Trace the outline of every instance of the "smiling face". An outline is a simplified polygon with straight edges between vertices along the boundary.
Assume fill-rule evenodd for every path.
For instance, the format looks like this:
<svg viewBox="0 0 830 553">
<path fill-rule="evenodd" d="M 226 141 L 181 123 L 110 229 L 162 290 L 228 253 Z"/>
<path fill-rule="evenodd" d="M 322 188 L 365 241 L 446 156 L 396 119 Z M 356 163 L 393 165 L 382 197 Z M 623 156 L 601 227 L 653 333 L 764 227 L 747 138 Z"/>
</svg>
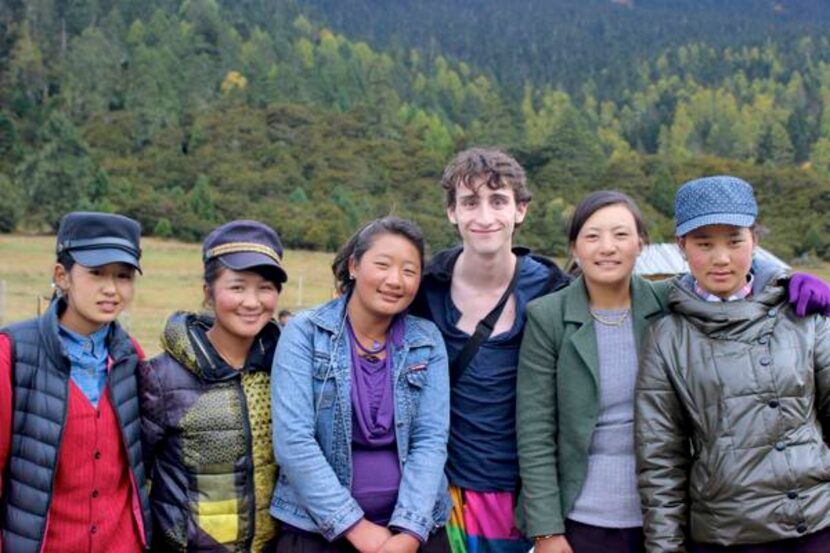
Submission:
<svg viewBox="0 0 830 553">
<path fill-rule="evenodd" d="M 88 335 L 115 320 L 131 301 L 134 293 L 135 267 L 122 263 L 113 263 L 97 267 L 87 267 L 75 263 L 68 272 L 62 264 L 56 264 L 54 272 L 54 281 L 66 299 L 67 307 L 60 317 L 61 324 L 79 334 Z"/>
<path fill-rule="evenodd" d="M 205 292 L 216 316 L 214 326 L 225 334 L 241 339 L 251 339 L 257 336 L 262 329 L 274 316 L 278 303 L 279 291 L 275 283 L 252 271 L 236 271 L 225 267 L 208 288 L 206 284 Z"/>
<path fill-rule="evenodd" d="M 512 237 L 516 227 L 522 223 L 527 211 L 528 203 L 516 203 L 514 191 L 506 186 L 494 189 L 486 185 L 482 178 L 472 180 L 470 187 L 457 184 L 455 203 L 447 209 L 448 218 L 458 229 L 465 249 L 483 255 L 491 255 L 512 249 Z"/>
<path fill-rule="evenodd" d="M 746 284 L 751 267 L 754 247 L 756 243 L 755 235 L 752 229 L 727 225 L 707 225 L 696 229 L 678 239 L 678 244 L 686 255 L 691 272 L 698 283 L 705 291 L 723 298 L 728 298 Z"/>
<path fill-rule="evenodd" d="M 402 312 L 411 304 L 419 287 L 421 275 L 421 264 L 419 251 L 411 241 L 401 235 L 386 233 L 373 237 L 371 246 L 358 261 L 352 257 L 349 262 L 349 270 L 354 279 L 354 286 L 349 308 L 354 307 L 374 317 L 381 318 L 391 317 Z"/>
<path fill-rule="evenodd" d="M 630 279 L 636 260 L 642 249 L 643 242 L 638 234 L 636 220 L 631 211 L 624 204 L 613 204 L 595 211 L 582 225 L 572 246 L 572 255 L 578 260 L 585 279 L 590 285 L 617 285 Z"/>
</svg>

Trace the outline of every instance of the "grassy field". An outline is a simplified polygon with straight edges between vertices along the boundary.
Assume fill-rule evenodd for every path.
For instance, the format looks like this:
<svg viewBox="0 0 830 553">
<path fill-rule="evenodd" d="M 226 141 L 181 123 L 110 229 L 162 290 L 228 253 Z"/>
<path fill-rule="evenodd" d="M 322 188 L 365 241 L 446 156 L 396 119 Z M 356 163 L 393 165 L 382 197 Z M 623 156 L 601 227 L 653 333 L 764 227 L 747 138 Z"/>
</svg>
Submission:
<svg viewBox="0 0 830 553">
<path fill-rule="evenodd" d="M 135 298 L 128 311 L 122 315 L 121 321 L 139 341 L 149 355 L 160 351 L 158 343 L 159 334 L 168 315 L 175 310 L 197 310 L 201 308 L 201 246 L 149 238 L 142 240 L 143 254 L 142 263 L 144 275 L 138 277 Z M 54 262 L 54 237 L 37 237 L 10 235 L 0 235 L 0 325 L 36 316 L 40 299 L 51 296 L 51 272 Z M 287 251 L 284 260 L 289 279 L 280 298 L 280 307 L 295 311 L 332 298 L 333 284 L 330 267 L 334 254 L 303 251 Z"/>
<path fill-rule="evenodd" d="M 147 238 L 142 240 L 144 255 L 142 262 L 145 275 L 138 277 L 136 297 L 128 312 L 122 315 L 121 321 L 136 337 L 149 355 L 159 352 L 158 338 L 167 317 L 175 310 L 201 310 L 201 253 L 199 245 Z M 54 257 L 54 237 L 36 237 L 12 235 L 0 235 L 0 325 L 37 315 L 39 304 L 51 295 L 50 283 Z M 332 297 L 333 285 L 330 269 L 333 254 L 307 251 L 287 251 L 284 260 L 289 279 L 280 298 L 280 307 L 294 311 L 323 302 Z M 830 282 L 830 263 L 795 268 L 815 274 Z"/>
</svg>

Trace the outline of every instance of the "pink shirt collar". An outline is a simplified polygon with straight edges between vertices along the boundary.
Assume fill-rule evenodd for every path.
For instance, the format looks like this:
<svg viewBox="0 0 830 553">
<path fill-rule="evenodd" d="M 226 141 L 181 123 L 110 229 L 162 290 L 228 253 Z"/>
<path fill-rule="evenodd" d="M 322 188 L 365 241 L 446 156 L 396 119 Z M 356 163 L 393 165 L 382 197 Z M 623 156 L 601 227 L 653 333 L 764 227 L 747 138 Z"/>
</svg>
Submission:
<svg viewBox="0 0 830 553">
<path fill-rule="evenodd" d="M 740 288 L 733 294 L 726 298 L 722 298 L 703 289 L 696 279 L 694 283 L 694 292 L 702 299 L 708 302 L 727 302 L 746 299 L 748 297 L 752 294 L 752 288 L 754 277 L 751 272 L 748 276 L 746 284 Z"/>
</svg>

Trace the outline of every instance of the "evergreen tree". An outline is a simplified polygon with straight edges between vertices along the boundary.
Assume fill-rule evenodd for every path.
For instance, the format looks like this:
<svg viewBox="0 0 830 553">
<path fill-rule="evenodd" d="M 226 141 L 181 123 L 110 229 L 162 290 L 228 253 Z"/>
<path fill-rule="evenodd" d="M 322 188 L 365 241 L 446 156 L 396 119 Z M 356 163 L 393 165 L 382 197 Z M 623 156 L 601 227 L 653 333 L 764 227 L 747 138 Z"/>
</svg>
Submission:
<svg viewBox="0 0 830 553">
<path fill-rule="evenodd" d="M 0 233 L 6 233 L 15 231 L 24 213 L 24 203 L 18 187 L 5 175 L 0 172 L 0 196 L 3 200 L 0 204 Z"/>
<path fill-rule="evenodd" d="M 812 155 L 811 157 L 812 167 L 819 172 L 826 175 L 830 175 L 830 138 L 823 137 L 818 140 L 813 149 Z"/>
<path fill-rule="evenodd" d="M 47 73 L 41 49 L 36 41 L 32 38 L 28 23 L 24 22 L 18 32 L 16 41 L 11 50 L 8 74 L 3 80 L 7 82 L 8 90 L 3 96 L 11 96 L 11 108 L 20 116 L 25 115 L 36 106 L 48 98 Z"/>
<path fill-rule="evenodd" d="M 29 220 L 37 226 L 43 226 L 57 231 L 60 219 L 65 212 L 73 210 L 89 210 L 100 209 L 105 202 L 109 184 L 107 174 L 99 168 L 90 155 L 88 148 L 78 134 L 77 130 L 68 117 L 59 111 L 54 111 L 38 131 L 36 139 L 37 147 L 22 160 L 15 172 L 15 182 L 25 191 Z"/>
<path fill-rule="evenodd" d="M 786 129 L 782 124 L 776 122 L 771 125 L 766 133 L 765 133 L 759 146 L 759 162 L 769 162 L 777 164 L 791 164 L 794 160 L 794 149 L 788 133 Z"/>
<path fill-rule="evenodd" d="M 598 137 L 593 133 L 584 117 L 574 107 L 570 106 L 563 110 L 547 141 L 538 151 L 549 160 L 535 178 L 537 185 L 546 189 L 557 190 L 578 188 L 586 191 L 604 170 L 606 161 Z"/>
</svg>

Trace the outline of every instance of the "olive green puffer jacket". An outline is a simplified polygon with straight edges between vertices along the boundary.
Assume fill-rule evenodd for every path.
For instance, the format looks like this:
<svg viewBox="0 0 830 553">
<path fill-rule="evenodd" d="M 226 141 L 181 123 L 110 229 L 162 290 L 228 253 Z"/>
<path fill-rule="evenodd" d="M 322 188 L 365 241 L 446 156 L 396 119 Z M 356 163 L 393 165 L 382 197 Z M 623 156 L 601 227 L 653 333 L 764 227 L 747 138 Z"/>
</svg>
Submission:
<svg viewBox="0 0 830 553">
<path fill-rule="evenodd" d="M 647 552 L 686 552 L 686 535 L 694 542 L 727 545 L 761 543 L 801 536 L 830 526 L 830 452 L 822 432 L 830 429 L 830 326 L 822 316 L 796 317 L 787 302 L 785 282 L 780 274 L 749 300 L 711 303 L 699 299 L 691 289 L 689 278 L 674 281 L 669 301 L 673 313 L 653 325 L 640 359 L 640 372 L 637 385 L 635 421 L 639 486 L 643 508 Z"/>
</svg>

